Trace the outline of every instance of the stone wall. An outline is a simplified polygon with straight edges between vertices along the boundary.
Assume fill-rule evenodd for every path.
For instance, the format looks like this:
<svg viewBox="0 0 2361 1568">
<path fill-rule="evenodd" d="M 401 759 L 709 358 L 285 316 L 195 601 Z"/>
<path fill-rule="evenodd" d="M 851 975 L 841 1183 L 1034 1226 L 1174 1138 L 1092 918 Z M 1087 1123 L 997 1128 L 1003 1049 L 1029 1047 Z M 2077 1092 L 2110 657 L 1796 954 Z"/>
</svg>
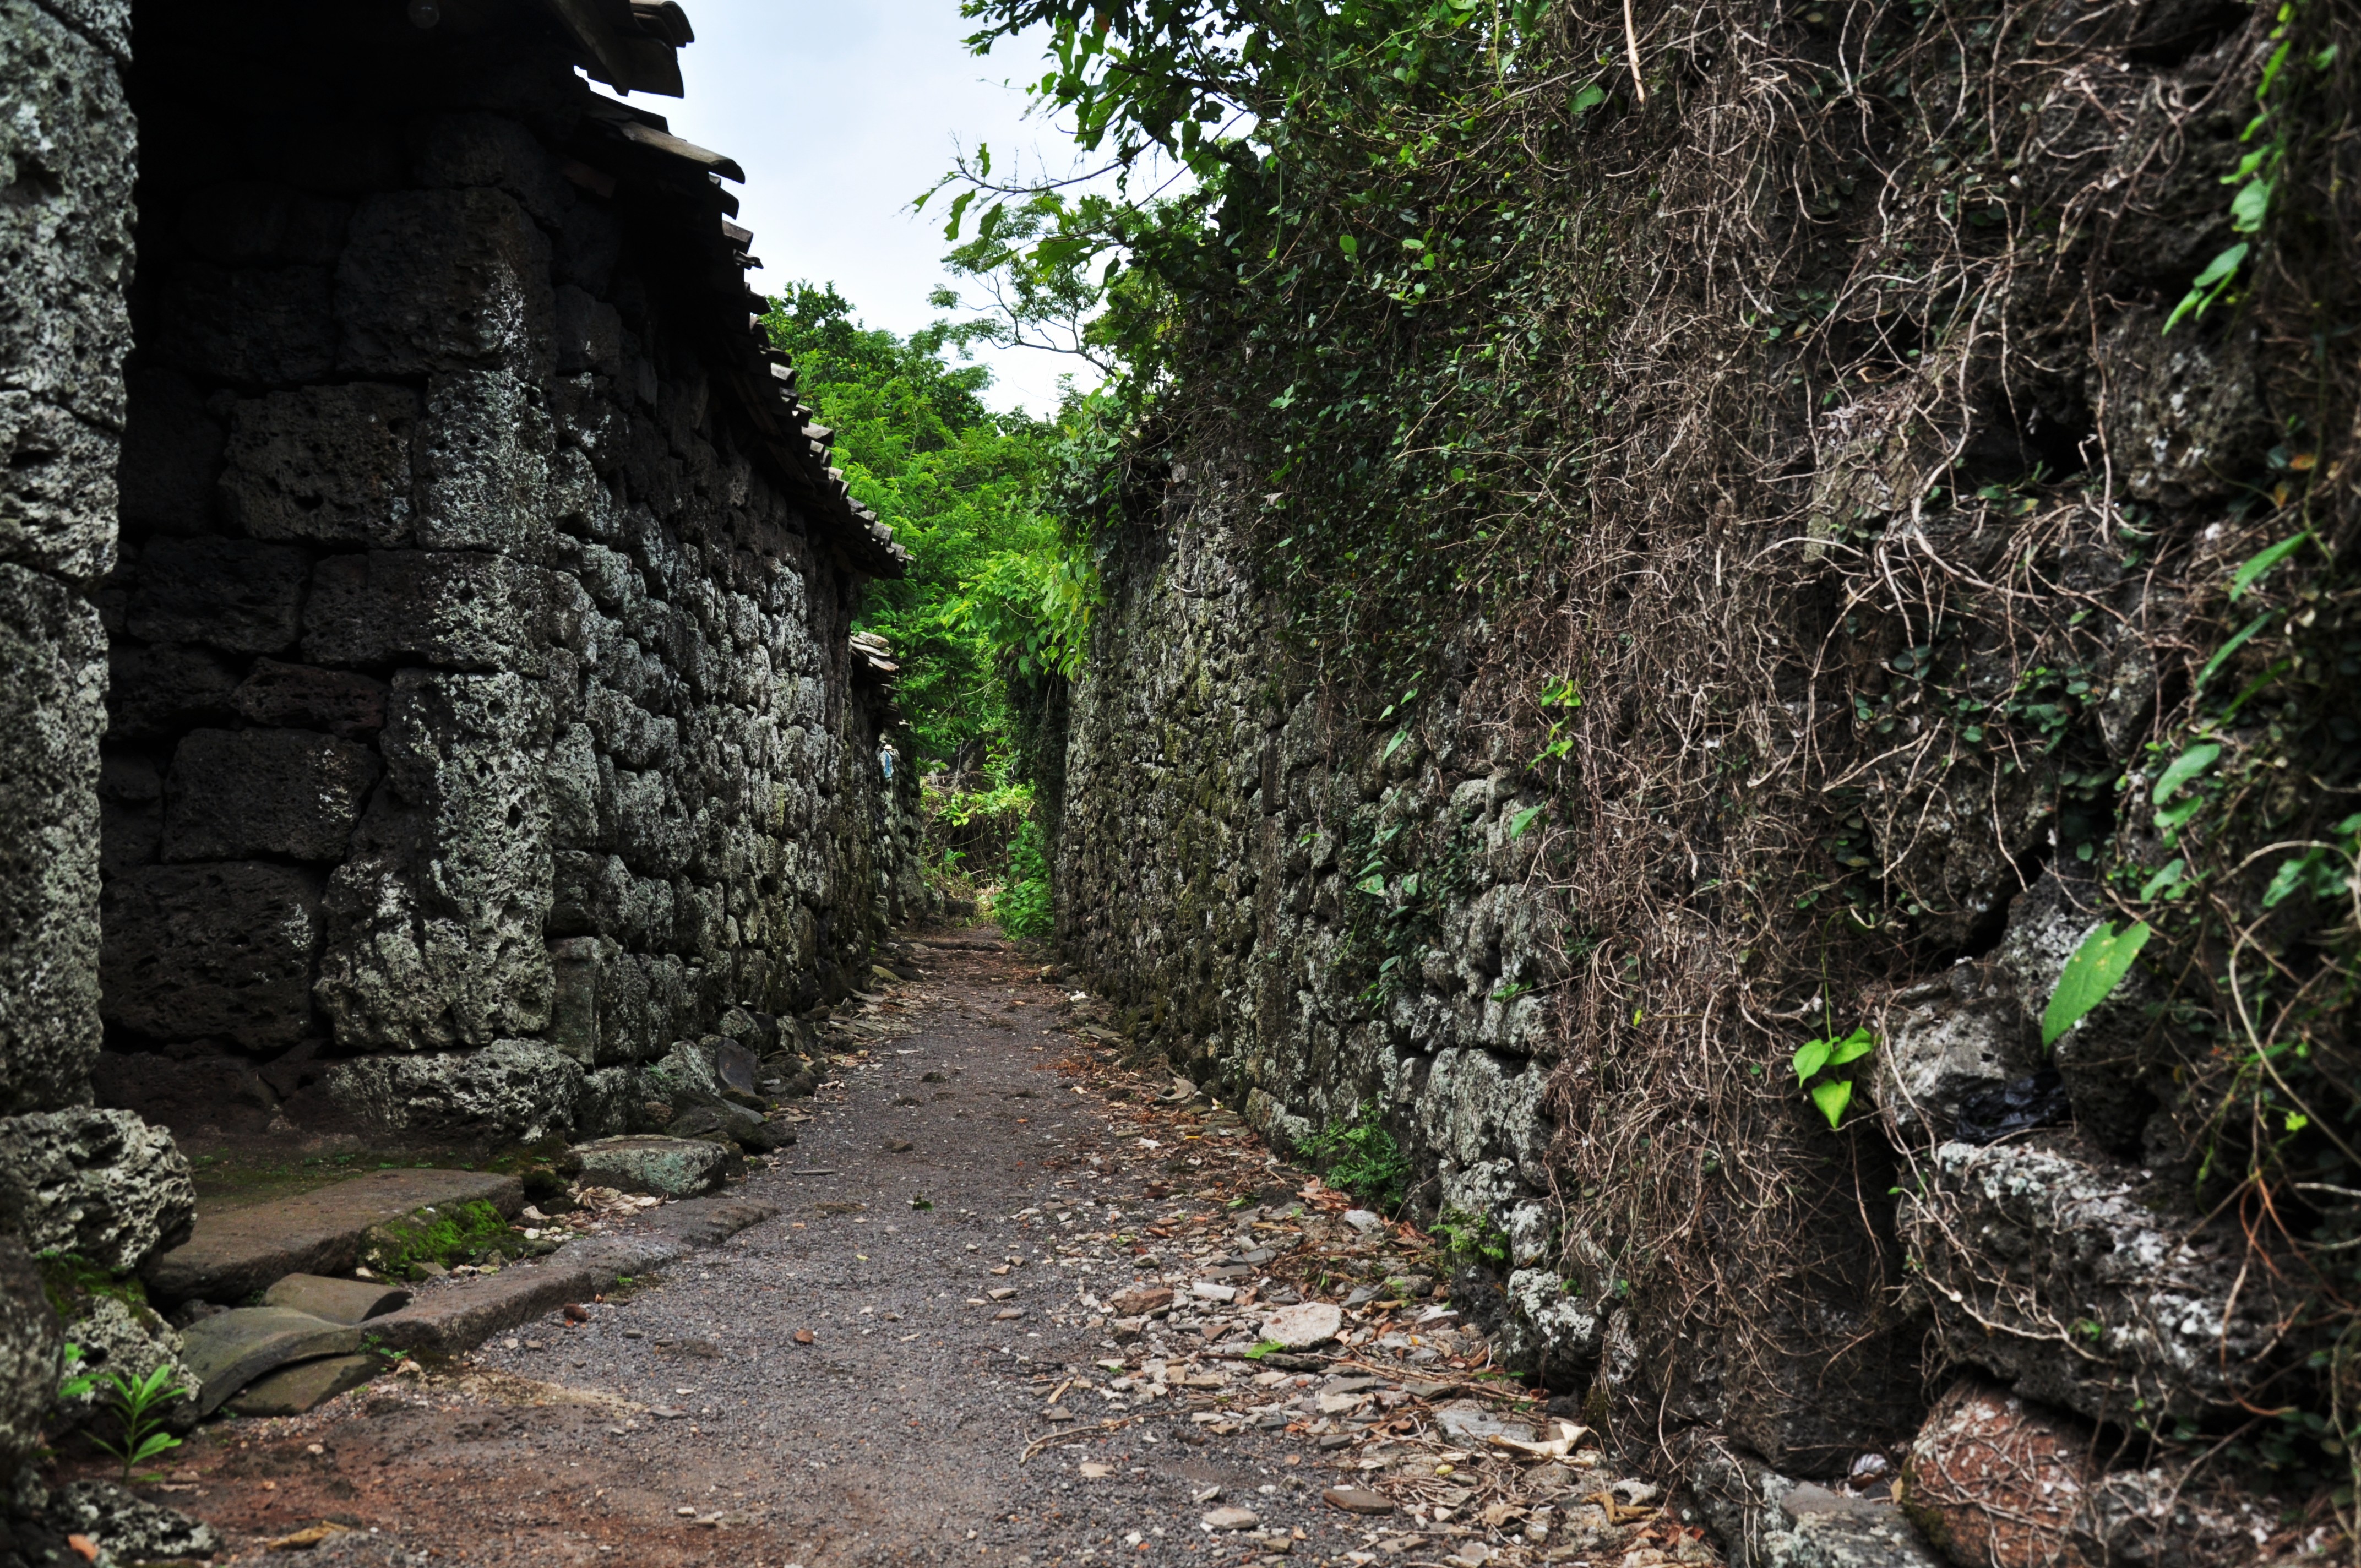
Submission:
<svg viewBox="0 0 2361 1568">
<path fill-rule="evenodd" d="M 192 1132 L 252 1133 L 279 1124 L 379 1132 L 612 1131 L 639 1102 L 634 1069 L 738 1005 L 766 1014 L 815 1005 L 902 908 L 878 751 L 889 702 L 846 637 L 865 576 L 895 567 L 844 503 L 774 460 L 713 350 L 717 313 L 746 348 L 742 231 L 725 247 L 727 199 L 696 155 L 661 147 L 662 121 L 593 97 L 566 37 L 523 6 L 453 37 L 372 11 L 297 30 L 260 5 L 249 30 L 142 11 L 140 219 L 120 562 L 99 587 L 112 677 L 102 776 L 105 1027 L 98 1094 Z M 468 1056 L 497 1045 L 546 1082 L 548 1102 L 474 1099 Z M 443 1111 L 414 1108 L 438 1084 Z"/>
<path fill-rule="evenodd" d="M 579 76 L 677 93 L 677 8 L 161 4 L 124 0 L 0 0 L 0 1484 L 35 1443 L 59 1379 L 60 1332 L 28 1246 L 120 1277 L 186 1234 L 195 1198 L 180 1141 L 484 1144 L 620 1131 L 667 1084 L 666 1052 L 716 1029 L 774 1043 L 772 1019 L 843 993 L 880 935 L 920 900 L 915 778 L 890 769 L 890 651 L 847 636 L 862 586 L 907 559 L 847 490 L 785 364 L 752 320 L 729 159 L 671 137 L 661 116 L 595 93 Z"/>
<path fill-rule="evenodd" d="M 2309 1174 L 2349 1157 L 2317 1124 L 2349 1117 L 2354 737 L 2349 367 L 2312 369 L 2288 323 L 2349 285 L 2353 220 L 2317 217 L 2345 175 L 2310 165 L 2305 225 L 2235 305 L 2165 329 L 2191 279 L 2226 244 L 2246 104 L 2285 46 L 2263 16 L 2081 13 L 2041 4 L 2015 18 L 2066 40 L 2006 102 L 2050 117 L 1991 178 L 2015 217 L 2104 204 L 2110 227 L 2064 233 L 2040 262 L 1968 246 L 1980 324 L 1881 270 L 1918 244 L 1886 197 L 1938 190 L 1959 151 L 1915 125 L 1792 104 L 1799 124 L 1848 143 L 1839 178 L 1796 153 L 1811 244 L 1762 174 L 1795 137 L 1716 142 L 1758 112 L 1794 16 L 1698 27 L 1670 104 L 1565 124 L 1530 235 L 1614 237 L 1532 241 L 1529 274 L 1487 275 L 1474 317 L 1379 317 L 1352 247 L 1312 238 L 1267 314 L 1244 289 L 1213 298 L 1154 416 L 1131 432 L 1116 516 L 1089 517 L 1104 597 L 1082 674 L 1039 704 L 1063 954 L 1121 1008 L 1131 1037 L 1285 1143 L 1374 1119 L 1412 1160 L 1410 1211 L 1461 1242 L 1456 1296 L 1506 1362 L 1690 1476 L 1750 1541 L 1797 1486 L 1914 1470 L 1959 1563 L 1985 1562 L 1958 1508 L 2019 1509 L 2095 1561 L 2222 1561 L 2218 1520 L 2325 1508 L 2347 1447 L 2330 1433 L 2349 1352 L 2341 1284 L 2355 1196 Z M 1485 373 L 1448 378 L 1393 345 L 1543 342 L 1564 313 L 1587 323 L 1557 358 L 1520 360 L 1533 422 L 1483 424 L 1505 396 Z M 2041 1025 L 2070 958 L 2103 924 L 2154 923 L 2143 963 L 2053 1042 Z M 2007 1448 L 2075 1452 L 2081 1490 L 1955 1492 L 1998 1423 Z M 1807 1100 L 1796 1050 L 1861 1030 L 1870 1045 L 1836 1101 Z M 2342 115 L 2353 90 L 2316 43 L 2304 114 Z M 1774 330 L 1730 302 L 1757 289 L 1812 304 Z M 2240 1450 L 2267 1409 L 2295 1437 L 2279 1454 Z M 2268 966 L 2274 978 L 2269 1019 L 2232 992 Z M 1467 557 L 1464 589 L 1401 564 Z M 1741 1560 L 1817 1560 L 1735 1541 Z M 2313 904 L 2299 875 L 2337 857 Z"/>
</svg>

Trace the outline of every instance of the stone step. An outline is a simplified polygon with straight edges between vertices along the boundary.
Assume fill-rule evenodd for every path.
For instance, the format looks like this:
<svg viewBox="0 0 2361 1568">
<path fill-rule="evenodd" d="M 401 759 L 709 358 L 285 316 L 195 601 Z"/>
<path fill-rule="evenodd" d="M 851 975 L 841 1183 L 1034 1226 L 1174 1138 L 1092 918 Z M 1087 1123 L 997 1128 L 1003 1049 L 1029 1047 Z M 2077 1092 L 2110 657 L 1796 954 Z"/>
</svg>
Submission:
<svg viewBox="0 0 2361 1568">
<path fill-rule="evenodd" d="M 368 1320 L 365 1326 L 374 1340 L 394 1349 L 452 1354 L 470 1348 L 494 1333 L 526 1322 L 570 1301 L 583 1301 L 611 1288 L 619 1278 L 651 1273 L 694 1251 L 708 1247 L 778 1213 L 774 1205 L 729 1197 L 712 1197 L 667 1204 L 630 1233 L 571 1242 L 552 1257 L 427 1289 L 406 1309 Z"/>
<path fill-rule="evenodd" d="M 409 1168 L 375 1171 L 302 1194 L 238 1208 L 209 1209 L 201 1203 L 191 1241 L 151 1260 L 142 1271 L 151 1299 L 166 1309 L 193 1299 L 230 1305 L 241 1304 L 290 1274 L 346 1275 L 358 1260 L 364 1234 L 372 1226 L 429 1206 L 483 1200 L 511 1218 L 524 1206 L 522 1184 L 514 1176 L 438 1168 Z"/>
</svg>

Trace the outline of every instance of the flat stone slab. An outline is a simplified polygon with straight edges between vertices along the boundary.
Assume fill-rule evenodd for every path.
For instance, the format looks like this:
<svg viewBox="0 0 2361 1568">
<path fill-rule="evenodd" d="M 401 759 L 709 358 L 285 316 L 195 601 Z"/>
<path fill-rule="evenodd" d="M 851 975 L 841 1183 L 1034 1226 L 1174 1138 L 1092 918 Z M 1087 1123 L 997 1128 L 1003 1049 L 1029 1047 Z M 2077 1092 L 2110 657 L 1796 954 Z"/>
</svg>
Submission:
<svg viewBox="0 0 2361 1568">
<path fill-rule="evenodd" d="M 1274 1341 L 1288 1349 L 1305 1349 L 1335 1337 L 1343 1324 L 1342 1309 L 1332 1303 L 1308 1302 L 1278 1309 L 1266 1316 L 1259 1330 L 1264 1341 Z"/>
<path fill-rule="evenodd" d="M 411 1302 L 410 1289 L 379 1282 L 335 1278 L 308 1274 L 291 1274 L 276 1282 L 265 1292 L 263 1305 L 291 1308 L 334 1323 L 357 1324 L 398 1310 Z"/>
<path fill-rule="evenodd" d="M 390 1365 L 383 1356 L 363 1353 L 323 1357 L 289 1365 L 258 1378 L 226 1400 L 226 1407 L 236 1414 L 250 1417 L 282 1417 L 304 1414 L 333 1397 L 369 1382 Z"/>
<path fill-rule="evenodd" d="M 697 1249 L 712 1245 L 778 1212 L 771 1204 L 709 1197 L 669 1205 L 643 1223 L 644 1232 L 572 1242 L 545 1261 L 517 1266 L 427 1290 L 404 1310 L 368 1321 L 365 1328 L 372 1338 L 393 1349 L 454 1354 L 471 1348 L 497 1332 L 522 1324 L 565 1305 L 609 1289 L 620 1277 L 651 1273 Z"/>
<path fill-rule="evenodd" d="M 1455 1402 L 1437 1408 L 1434 1412 L 1437 1424 L 1447 1435 L 1463 1442 L 1480 1445 L 1489 1437 L 1500 1437 L 1520 1442 L 1532 1442 L 1535 1433 L 1528 1423 L 1501 1420 L 1474 1402 Z"/>
<path fill-rule="evenodd" d="M 269 1306 L 230 1310 L 201 1320 L 182 1332 L 182 1363 L 199 1378 L 199 1414 L 208 1416 L 250 1382 L 290 1363 L 328 1355 L 348 1354 L 359 1351 L 363 1332 L 356 1326 L 331 1323 L 289 1308 Z"/>
<path fill-rule="evenodd" d="M 513 1176 L 435 1168 L 379 1170 L 302 1194 L 241 1208 L 199 1212 L 191 1241 L 151 1260 L 142 1271 L 151 1299 L 167 1308 L 192 1299 L 240 1303 L 289 1274 L 341 1275 L 348 1272 L 359 1259 L 363 1235 L 370 1227 L 430 1205 L 484 1201 L 511 1218 L 524 1206 L 522 1183 Z"/>
<path fill-rule="evenodd" d="M 698 1139 L 681 1139 L 654 1135 L 630 1135 L 601 1139 L 577 1146 L 571 1152 L 582 1159 L 582 1183 L 675 1199 L 712 1192 L 723 1184 L 734 1165 L 742 1169 L 742 1160 L 732 1148 Z"/>
</svg>

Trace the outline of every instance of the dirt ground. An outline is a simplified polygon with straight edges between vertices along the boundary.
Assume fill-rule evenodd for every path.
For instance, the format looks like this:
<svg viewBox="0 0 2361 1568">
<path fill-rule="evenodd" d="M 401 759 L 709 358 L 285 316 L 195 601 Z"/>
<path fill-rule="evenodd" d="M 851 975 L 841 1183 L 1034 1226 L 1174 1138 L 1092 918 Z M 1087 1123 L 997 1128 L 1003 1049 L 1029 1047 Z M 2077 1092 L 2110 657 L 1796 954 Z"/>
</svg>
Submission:
<svg viewBox="0 0 2361 1568">
<path fill-rule="evenodd" d="M 1172 1095 L 1170 1080 L 1122 1071 L 1093 1007 L 1013 952 L 966 933 L 972 948 L 922 950 L 924 979 L 884 990 L 830 1025 L 837 1070 L 801 1113 L 800 1141 L 733 1193 L 777 1205 L 778 1216 L 588 1308 L 580 1325 L 553 1313 L 444 1368 L 408 1367 L 297 1419 L 224 1420 L 202 1430 L 143 1493 L 214 1524 L 228 1543 L 220 1562 L 561 1563 L 745 1564 L 1213 1563 L 1709 1563 L 1697 1531 L 1650 1506 L 1653 1489 L 1628 1480 L 1614 1493 L 1595 1451 L 1521 1460 L 1488 1449 L 1473 1417 L 1542 1413 L 1517 1385 L 1488 1376 L 1482 1338 L 1437 1315 L 1423 1237 L 1362 1212 L 1268 1150 L 1228 1113 Z M 1346 1302 L 1347 1346 L 1293 1361 L 1246 1355 L 1271 1303 L 1298 1296 Z M 1168 1317 L 1125 1320 L 1117 1293 L 1164 1280 L 1179 1293 Z M 1384 1514 L 1345 1511 L 1323 1493 L 1347 1485 Z"/>
</svg>

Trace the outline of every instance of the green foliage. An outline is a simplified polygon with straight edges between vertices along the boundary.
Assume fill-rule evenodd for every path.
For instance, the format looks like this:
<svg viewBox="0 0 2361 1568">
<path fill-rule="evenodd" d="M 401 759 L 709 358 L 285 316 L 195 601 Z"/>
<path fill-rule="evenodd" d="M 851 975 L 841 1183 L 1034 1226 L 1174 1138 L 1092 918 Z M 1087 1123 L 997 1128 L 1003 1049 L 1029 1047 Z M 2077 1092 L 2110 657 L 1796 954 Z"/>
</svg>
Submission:
<svg viewBox="0 0 2361 1568">
<path fill-rule="evenodd" d="M 1055 919 L 1047 837 L 1038 818 L 1028 817 L 1018 829 L 1010 848 L 1007 877 L 992 905 L 992 915 L 1010 938 L 1025 940 L 1049 937 L 1054 929 Z"/>
<path fill-rule="evenodd" d="M 1499 1268 L 1506 1266 L 1510 1257 L 1508 1237 L 1504 1232 L 1486 1215 L 1446 1208 L 1429 1229 L 1443 1241 L 1445 1251 L 1458 1258 L 1483 1262 Z"/>
<path fill-rule="evenodd" d="M 108 1373 L 96 1384 L 104 1390 L 118 1425 L 118 1435 L 112 1439 L 93 1435 L 93 1442 L 122 1463 L 124 1482 L 131 1481 L 136 1465 L 181 1445 L 181 1440 L 162 1430 L 162 1410 L 173 1402 L 195 1392 L 176 1381 L 170 1363 L 164 1363 L 139 1378 L 128 1378 L 118 1373 Z"/>
<path fill-rule="evenodd" d="M 921 762 L 948 762 L 968 742 L 1005 760 L 1012 723 L 1006 676 L 1070 669 L 1095 599 L 1095 581 L 1040 506 L 1041 494 L 1057 471 L 1068 425 L 1089 422 L 1078 402 L 1058 420 L 992 412 L 981 400 L 989 371 L 948 358 L 976 334 L 943 323 L 906 338 L 860 325 L 833 288 L 800 284 L 775 299 L 763 323 L 799 369 L 799 394 L 834 433 L 833 455 L 856 497 L 874 510 L 913 557 L 906 578 L 872 585 L 858 627 L 887 638 L 902 668 L 897 689 Z"/>
<path fill-rule="evenodd" d="M 1347 1192 L 1381 1212 L 1393 1213 L 1403 1201 L 1411 1172 L 1410 1157 L 1383 1121 L 1376 1104 L 1363 1102 L 1349 1120 L 1333 1124 L 1314 1135 L 1303 1146 L 1303 1153 L 1318 1166 L 1327 1185 Z"/>
<path fill-rule="evenodd" d="M 2241 133 L 2240 143 L 2249 148 L 2221 183 L 2237 187 L 2228 209 L 2232 231 L 2244 236 L 2259 234 L 2268 217 L 2290 148 L 2287 90 L 2273 100 L 2297 44 L 2293 35 L 2301 0 L 2288 0 L 2278 8 L 2278 25 L 2270 38 L 2275 49 L 2264 66 L 2255 94 L 2257 112 Z M 2254 241 L 2242 239 L 2217 254 L 2197 276 L 2161 329 L 2168 334 L 2185 317 L 2201 316 L 2228 292 L 2250 256 Z M 2327 71 L 2336 60 L 2337 46 L 2332 43 L 2310 56 L 2312 76 Z M 2310 83 L 2298 77 L 2288 83 L 2292 92 L 2301 93 Z"/>
<path fill-rule="evenodd" d="M 2147 923 L 2135 923 L 2119 931 L 2112 922 L 2103 922 L 2088 935 L 2064 966 L 2042 1020 L 2042 1042 L 2046 1048 L 2112 994 L 2125 976 L 2152 933 Z"/>
<path fill-rule="evenodd" d="M 1834 1069 L 1848 1065 L 1873 1053 L 1880 1041 L 1865 1026 L 1841 1037 L 1830 1036 L 1810 1040 L 1795 1052 L 1791 1064 L 1798 1083 L 1820 1111 L 1832 1130 L 1838 1126 L 1853 1096 L 1853 1080 L 1833 1076 Z M 1831 1074 L 1814 1082 L 1817 1074 Z"/>
<path fill-rule="evenodd" d="M 86 1358 L 86 1351 L 78 1343 L 68 1342 L 62 1349 L 64 1374 L 57 1397 L 60 1399 L 74 1399 L 87 1394 L 97 1385 L 97 1374 L 81 1369 Z"/>
<path fill-rule="evenodd" d="M 37 1260 L 48 1301 L 61 1321 L 70 1322 L 82 1314 L 83 1302 L 91 1298 L 110 1297 L 122 1300 L 136 1317 L 152 1316 L 143 1282 L 135 1275 L 117 1276 L 105 1267 L 71 1253 L 53 1251 L 41 1254 Z"/>
</svg>

